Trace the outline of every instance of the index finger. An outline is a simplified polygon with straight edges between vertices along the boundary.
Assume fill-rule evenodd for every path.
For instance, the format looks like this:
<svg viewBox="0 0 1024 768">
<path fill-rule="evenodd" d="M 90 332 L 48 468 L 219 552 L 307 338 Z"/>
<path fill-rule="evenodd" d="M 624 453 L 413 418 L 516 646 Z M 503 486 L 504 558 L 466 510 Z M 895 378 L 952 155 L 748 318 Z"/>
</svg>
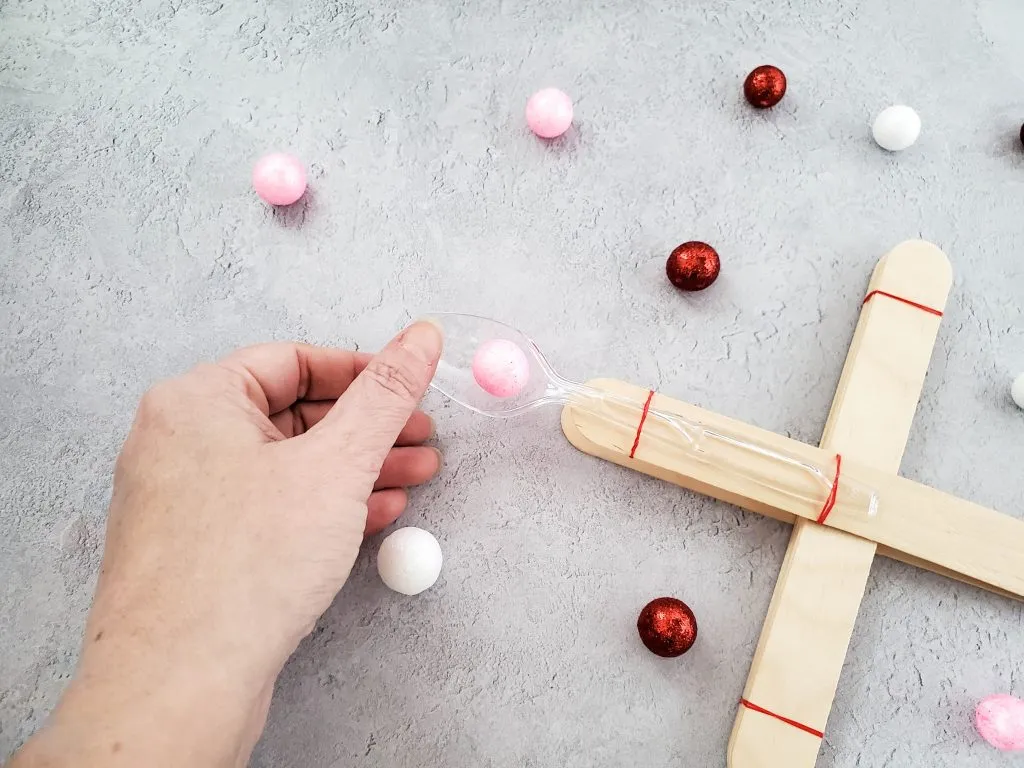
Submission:
<svg viewBox="0 0 1024 768">
<path fill-rule="evenodd" d="M 341 396 L 373 357 L 367 353 L 297 343 L 273 342 L 242 348 L 220 361 L 218 365 L 242 375 L 247 396 L 268 416 L 283 410 L 302 400 L 334 400 Z"/>
</svg>

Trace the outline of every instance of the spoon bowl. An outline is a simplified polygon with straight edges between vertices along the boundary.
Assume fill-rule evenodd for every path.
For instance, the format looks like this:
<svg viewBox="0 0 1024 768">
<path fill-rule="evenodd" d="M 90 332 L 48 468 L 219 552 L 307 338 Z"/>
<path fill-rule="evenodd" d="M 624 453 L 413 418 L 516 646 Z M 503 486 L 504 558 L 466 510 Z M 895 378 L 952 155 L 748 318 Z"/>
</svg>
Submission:
<svg viewBox="0 0 1024 768">
<path fill-rule="evenodd" d="M 510 418 L 542 406 L 565 401 L 572 385 L 557 375 L 534 342 L 519 330 L 498 321 L 473 315 L 452 313 L 432 313 L 427 318 L 441 327 L 444 335 L 444 348 L 431 387 L 446 397 L 479 414 L 493 418 Z M 486 391 L 477 381 L 473 372 L 474 357 L 482 345 L 493 340 L 503 340 L 511 342 L 523 353 L 528 364 L 528 376 L 522 388 L 512 397 L 498 397 Z"/>
</svg>

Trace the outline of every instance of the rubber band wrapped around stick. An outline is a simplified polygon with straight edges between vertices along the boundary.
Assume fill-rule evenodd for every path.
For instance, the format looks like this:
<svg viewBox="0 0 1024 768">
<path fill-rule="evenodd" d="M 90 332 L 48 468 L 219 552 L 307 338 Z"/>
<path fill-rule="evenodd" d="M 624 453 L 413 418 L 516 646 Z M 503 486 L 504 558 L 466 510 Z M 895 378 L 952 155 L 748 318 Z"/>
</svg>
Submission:
<svg viewBox="0 0 1024 768">
<path fill-rule="evenodd" d="M 837 501 L 841 486 L 848 505 L 856 504 L 866 516 L 875 517 L 879 510 L 878 493 L 863 484 L 841 476 L 842 456 L 836 455 L 831 466 L 822 466 L 718 429 L 708 428 L 681 415 L 660 410 L 655 404 L 656 393 L 650 391 L 643 403 L 610 392 L 571 382 L 565 382 L 569 407 L 586 412 L 620 428 L 629 439 L 629 447 L 625 449 L 631 459 L 642 459 L 644 445 L 657 448 L 662 454 L 674 453 L 726 473 L 735 474 L 760 485 L 809 504 L 817 504 L 816 523 L 825 524 Z"/>
</svg>

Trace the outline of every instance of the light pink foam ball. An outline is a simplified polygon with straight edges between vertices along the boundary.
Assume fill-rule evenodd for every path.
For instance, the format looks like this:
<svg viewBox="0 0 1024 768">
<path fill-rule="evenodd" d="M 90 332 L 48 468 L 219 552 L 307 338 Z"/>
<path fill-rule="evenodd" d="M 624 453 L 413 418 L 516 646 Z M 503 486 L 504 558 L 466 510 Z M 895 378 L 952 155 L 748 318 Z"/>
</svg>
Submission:
<svg viewBox="0 0 1024 768">
<path fill-rule="evenodd" d="M 254 166 L 252 180 L 254 189 L 259 196 L 268 203 L 274 205 L 292 205 L 304 194 L 307 184 L 306 169 L 298 158 L 284 153 L 273 153 L 260 158 Z"/>
<path fill-rule="evenodd" d="M 997 749 L 1008 751 L 1024 750 L 1024 701 L 1013 696 L 1005 694 L 997 694 L 986 697 L 978 704 L 975 714 L 975 722 L 977 730 L 984 740 Z"/>
<path fill-rule="evenodd" d="M 544 138 L 555 138 L 566 132 L 572 123 L 573 117 L 573 105 L 569 95 L 556 88 L 545 88 L 532 95 L 526 105 L 526 120 L 531 130 L 537 135 Z"/>
<path fill-rule="evenodd" d="M 507 339 L 495 339 L 486 342 L 479 347 L 473 359 L 472 366 L 473 375 L 478 385 L 488 393 L 499 398 L 509 398 L 518 395 L 528 383 L 530 372 L 530 366 L 526 355 L 518 345 Z"/>
</svg>

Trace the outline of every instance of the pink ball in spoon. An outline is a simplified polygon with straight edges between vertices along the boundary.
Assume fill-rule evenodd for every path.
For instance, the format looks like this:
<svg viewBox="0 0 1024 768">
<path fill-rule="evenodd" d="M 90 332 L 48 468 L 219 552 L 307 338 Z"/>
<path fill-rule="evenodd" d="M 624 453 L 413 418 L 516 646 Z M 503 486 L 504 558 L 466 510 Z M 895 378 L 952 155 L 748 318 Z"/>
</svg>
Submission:
<svg viewBox="0 0 1024 768">
<path fill-rule="evenodd" d="M 997 694 L 986 697 L 978 704 L 975 714 L 975 726 L 984 740 L 997 749 L 1007 751 L 1024 750 L 1024 701 L 1008 694 Z"/>
<path fill-rule="evenodd" d="M 475 353 L 472 363 L 472 372 L 475 380 L 482 389 L 493 396 L 504 399 L 516 396 L 522 391 L 528 382 L 530 374 L 530 366 L 526 355 L 515 342 L 505 339 L 493 339 L 482 344 Z"/>
<path fill-rule="evenodd" d="M 556 88 L 545 88 L 532 95 L 526 105 L 526 120 L 531 130 L 537 135 L 543 138 L 555 138 L 566 132 L 572 123 L 573 117 L 573 105 L 569 95 Z"/>
<path fill-rule="evenodd" d="M 307 184 L 306 169 L 298 158 L 284 153 L 273 153 L 260 158 L 254 166 L 252 177 L 253 188 L 263 200 L 272 205 L 292 205 L 304 194 Z"/>
</svg>

